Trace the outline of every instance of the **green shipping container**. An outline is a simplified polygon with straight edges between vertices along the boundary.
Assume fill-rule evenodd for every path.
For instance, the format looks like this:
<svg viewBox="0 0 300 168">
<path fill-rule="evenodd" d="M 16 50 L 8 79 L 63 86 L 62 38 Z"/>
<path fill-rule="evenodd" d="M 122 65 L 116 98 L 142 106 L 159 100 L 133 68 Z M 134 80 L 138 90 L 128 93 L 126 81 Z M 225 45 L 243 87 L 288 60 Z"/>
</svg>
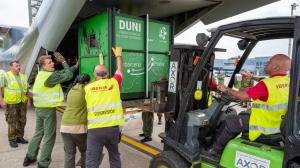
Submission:
<svg viewBox="0 0 300 168">
<path fill-rule="evenodd" d="M 116 67 L 116 61 L 110 47 L 119 46 L 123 48 L 123 52 L 122 56 L 124 63 L 123 79 L 121 92 L 123 99 L 133 99 L 146 97 L 147 91 L 150 92 L 152 82 L 161 78 L 168 78 L 169 64 L 169 57 L 168 55 L 173 37 L 171 28 L 171 24 L 165 22 L 161 22 L 150 19 L 147 25 L 146 19 L 132 16 L 118 14 L 108 11 L 80 22 L 79 33 L 80 73 L 87 73 L 92 76 L 94 67 L 99 64 L 99 54 L 103 52 L 105 64 L 109 69 L 111 76 L 114 74 Z M 148 40 L 146 40 L 146 35 L 148 31 Z"/>
</svg>

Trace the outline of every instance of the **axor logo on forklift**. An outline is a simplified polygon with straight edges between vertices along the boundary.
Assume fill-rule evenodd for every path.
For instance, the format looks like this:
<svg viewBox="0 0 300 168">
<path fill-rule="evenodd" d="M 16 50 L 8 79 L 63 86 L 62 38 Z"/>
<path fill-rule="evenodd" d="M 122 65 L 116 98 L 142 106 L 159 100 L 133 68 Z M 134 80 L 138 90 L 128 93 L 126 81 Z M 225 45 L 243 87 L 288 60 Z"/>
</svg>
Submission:
<svg viewBox="0 0 300 168">
<path fill-rule="evenodd" d="M 201 167 L 206 168 L 218 167 L 259 168 L 300 167 L 300 105 L 299 101 L 300 75 L 300 17 L 286 17 L 284 18 L 273 18 L 245 21 L 222 26 L 213 30 L 210 37 L 204 34 L 198 34 L 196 39 L 198 46 L 184 45 L 176 45 L 172 46 L 170 62 L 167 112 L 173 116 L 165 132 L 158 135 L 163 139 L 164 145 L 163 152 L 151 160 L 150 168 L 158 168 L 162 167 L 175 168 Z M 261 80 L 257 84 L 264 83 L 264 89 L 268 91 L 266 99 L 255 99 L 250 96 L 249 89 L 245 91 L 238 91 L 234 86 L 236 76 L 244 70 L 244 64 L 252 55 L 253 50 L 260 46 L 261 42 L 267 42 L 280 39 L 294 39 L 292 55 L 286 56 L 284 51 L 275 54 L 267 63 L 265 70 L 269 77 Z M 214 67 L 217 52 L 227 53 L 226 49 L 216 47 L 225 36 L 236 40 L 237 44 L 236 48 L 241 56 L 230 78 L 226 87 L 222 85 L 218 87 L 221 92 L 213 93 Z M 219 137 L 224 135 L 224 128 L 228 119 L 240 117 L 242 115 L 247 115 L 247 125 L 241 120 L 237 120 L 242 128 L 239 133 L 232 135 L 233 139 L 223 142 Z M 250 108 L 243 110 L 242 102 L 252 100 Z M 213 152 L 216 143 L 224 144 L 223 148 L 217 152 Z M 283 69 L 274 74 L 272 69 Z M 261 117 L 262 121 L 253 120 Z M 265 50 L 272 50 L 272 48 L 265 48 Z M 211 105 L 208 101 L 213 100 Z M 194 96 L 197 91 L 198 96 Z"/>
<path fill-rule="evenodd" d="M 263 168 L 270 167 L 270 161 L 265 159 L 258 158 L 258 157 L 241 152 L 236 152 L 235 163 L 235 167 L 242 168 Z"/>
<path fill-rule="evenodd" d="M 169 86 L 168 90 L 169 92 L 176 93 L 176 89 L 177 73 L 177 67 L 178 63 L 176 62 L 171 61 L 170 63 L 169 78 Z"/>
</svg>

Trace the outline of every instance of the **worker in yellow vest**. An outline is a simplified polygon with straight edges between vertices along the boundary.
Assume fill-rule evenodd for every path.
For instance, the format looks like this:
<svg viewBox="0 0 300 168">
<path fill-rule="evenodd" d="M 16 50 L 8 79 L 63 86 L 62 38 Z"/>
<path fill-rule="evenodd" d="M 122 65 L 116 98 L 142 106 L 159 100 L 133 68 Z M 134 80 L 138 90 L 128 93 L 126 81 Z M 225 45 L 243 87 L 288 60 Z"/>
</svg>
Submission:
<svg viewBox="0 0 300 168">
<path fill-rule="evenodd" d="M 10 71 L 6 73 L 4 71 L 1 75 L 0 96 L 0 104 L 6 111 L 5 115 L 8 126 L 8 138 L 10 146 L 14 148 L 18 147 L 18 143 L 25 144 L 29 142 L 23 138 L 24 134 L 24 130 L 26 123 L 27 102 L 28 98 L 27 97 L 28 93 L 27 84 L 27 77 L 20 72 L 21 67 L 19 61 L 11 61 L 10 64 Z M 4 100 L 2 97 L 2 89 L 4 92 Z"/>
<path fill-rule="evenodd" d="M 289 87 L 290 80 L 287 74 L 291 66 L 291 61 L 289 57 L 283 54 L 275 54 L 266 64 L 265 71 L 269 76 L 269 78 L 262 79 L 259 83 L 245 91 L 238 91 L 228 88 L 223 85 L 218 86 L 220 91 L 226 93 L 243 101 L 249 101 L 251 98 L 253 101 L 250 115 L 246 113 L 242 113 L 237 116 L 235 115 L 228 116 L 225 120 L 224 125 L 222 128 L 221 132 L 213 146 L 208 152 L 213 156 L 219 157 L 228 141 L 236 136 L 242 132 L 249 131 L 249 138 L 252 142 L 263 134 L 266 135 L 280 133 L 280 127 L 282 120 L 286 113 L 288 109 L 288 105 Z"/>
<path fill-rule="evenodd" d="M 98 168 L 101 163 L 103 158 L 103 154 L 102 154 L 104 145 L 107 149 L 109 154 L 110 168 L 121 168 L 121 164 L 120 155 L 118 148 L 118 144 L 120 141 L 120 130 L 119 125 L 123 124 L 124 120 L 122 104 L 120 96 L 120 91 L 122 79 L 123 62 L 121 56 L 122 52 L 122 48 L 117 47 L 113 48 L 113 52 L 117 60 L 117 69 L 113 77 L 109 79 L 109 73 L 103 62 L 103 58 L 100 57 L 100 65 L 95 67 L 94 72 L 95 81 L 89 84 L 85 88 L 85 97 L 87 105 L 87 109 L 88 129 L 86 159 L 86 168 Z"/>
<path fill-rule="evenodd" d="M 4 86 L 4 82 L 5 78 L 4 78 L 6 74 L 5 70 L 1 69 L 0 70 L 0 85 L 3 86 Z M 2 93 L 3 94 L 3 90 Z M 3 96 L 4 95 L 2 95 L 2 96 Z"/>
<path fill-rule="evenodd" d="M 58 63 L 61 63 L 64 69 L 59 71 L 55 71 L 54 64 L 52 60 L 50 55 L 44 55 L 39 58 L 38 62 L 42 70 L 38 72 L 33 87 L 33 103 L 36 108 L 36 125 L 35 132 L 29 144 L 27 153 L 22 166 L 28 166 L 36 161 L 41 141 L 43 138 L 43 144 L 42 144 L 38 162 L 38 168 L 48 168 L 51 161 L 51 155 L 53 147 L 55 142 L 56 134 L 56 107 L 61 105 L 64 100 L 64 95 L 60 84 L 71 79 L 72 79 L 74 73 L 78 67 L 78 62 L 74 67 L 69 67 L 64 58 L 60 53 L 53 53 Z"/>
</svg>

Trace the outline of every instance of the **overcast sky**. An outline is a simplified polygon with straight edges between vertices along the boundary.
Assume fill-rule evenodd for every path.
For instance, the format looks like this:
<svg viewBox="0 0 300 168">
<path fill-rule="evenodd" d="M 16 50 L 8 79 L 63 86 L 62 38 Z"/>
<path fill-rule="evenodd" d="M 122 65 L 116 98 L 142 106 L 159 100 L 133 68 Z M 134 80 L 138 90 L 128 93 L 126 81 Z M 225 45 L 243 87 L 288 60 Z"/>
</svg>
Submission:
<svg viewBox="0 0 300 168">
<path fill-rule="evenodd" d="M 291 12 L 291 4 L 294 3 L 300 4 L 300 0 L 282 0 L 277 2 L 264 6 L 255 9 L 238 15 L 222 20 L 205 26 L 202 22 L 200 22 L 196 24 L 195 25 L 176 37 L 176 42 L 183 42 L 197 44 L 192 40 L 184 37 L 190 36 L 194 36 L 199 32 L 207 32 L 206 29 L 217 27 L 224 24 L 246 20 L 261 18 L 280 16 L 290 16 Z M 300 7 L 297 7 L 296 11 L 294 11 L 294 15 L 300 15 Z"/>
<path fill-rule="evenodd" d="M 233 22 L 258 18 L 270 17 L 279 16 L 289 16 L 291 12 L 291 4 L 295 2 L 300 4 L 300 0 L 281 0 L 281 1 L 249 11 L 235 16 L 206 26 L 201 22 L 196 24 L 175 38 L 175 43 L 196 44 L 195 39 L 197 33 L 201 32 L 205 32 L 207 33 L 206 29 Z M 29 27 L 28 10 L 28 0 L 0 0 L 0 25 L 12 25 L 16 26 Z M 260 44 L 253 52 L 252 56 L 265 56 L 272 55 L 276 53 L 287 53 L 288 40 L 282 40 L 271 43 Z M 235 47 L 236 49 L 236 44 L 227 39 L 223 42 L 218 45 L 218 47 L 227 48 L 228 52 L 224 54 L 218 54 L 217 56 L 220 58 L 226 58 L 239 55 L 240 51 L 231 48 Z M 300 7 L 297 7 L 297 10 L 293 12 L 296 15 L 300 15 Z"/>
<path fill-rule="evenodd" d="M 28 7 L 28 0 L 0 0 L 0 25 L 7 25 L 16 26 L 27 27 L 29 26 Z"/>
<path fill-rule="evenodd" d="M 281 16 L 291 16 L 291 4 L 295 2 L 295 3 L 300 4 L 300 0 L 282 0 L 256 9 L 222 20 L 206 26 L 201 22 L 196 24 L 175 38 L 175 43 L 196 44 L 195 39 L 196 35 L 200 32 L 207 33 L 206 29 L 217 27 L 224 24 L 246 20 L 261 18 Z M 288 39 L 284 40 L 275 40 L 271 42 L 270 41 L 266 41 L 258 43 L 251 53 L 251 57 L 271 56 L 278 53 L 288 54 Z M 227 49 L 227 53 L 217 53 L 216 56 L 218 58 L 226 58 L 235 57 L 241 54 L 241 51 L 237 50 L 236 43 L 237 41 L 233 42 L 227 39 L 219 43 L 218 47 Z M 298 6 L 294 12 L 294 15 L 300 15 L 300 6 Z"/>
</svg>

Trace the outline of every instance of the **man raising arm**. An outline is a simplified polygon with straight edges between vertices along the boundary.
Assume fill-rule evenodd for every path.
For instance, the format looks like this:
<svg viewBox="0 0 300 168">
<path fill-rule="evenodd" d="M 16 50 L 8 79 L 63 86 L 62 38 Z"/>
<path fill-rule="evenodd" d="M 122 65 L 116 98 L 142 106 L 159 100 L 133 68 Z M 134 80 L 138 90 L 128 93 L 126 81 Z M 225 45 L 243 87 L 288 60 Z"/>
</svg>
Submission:
<svg viewBox="0 0 300 168">
<path fill-rule="evenodd" d="M 291 66 L 291 61 L 289 57 L 283 54 L 276 54 L 268 61 L 265 68 L 265 72 L 270 76 L 262 80 L 255 86 L 245 91 L 238 91 L 228 88 L 223 85 L 221 85 L 218 87 L 220 91 L 228 94 L 243 101 L 254 100 L 252 104 L 251 111 L 250 115 L 241 114 L 237 116 L 235 115 L 231 115 L 226 118 L 220 134 L 217 138 L 211 149 L 207 152 L 213 156 L 219 156 L 222 152 L 225 146 L 229 140 L 235 137 L 242 132 L 249 131 L 249 139 L 253 141 L 263 134 L 266 135 L 280 133 L 280 125 L 284 116 L 287 111 L 289 91 L 289 84 L 290 80 L 287 73 Z"/>
<path fill-rule="evenodd" d="M 44 142 L 41 148 L 40 157 L 38 163 L 39 168 L 48 168 L 51 161 L 51 155 L 53 147 L 55 142 L 56 134 L 56 107 L 61 105 L 64 99 L 64 95 L 60 83 L 67 81 L 72 79 L 74 73 L 78 66 L 78 64 L 75 66 L 70 68 L 66 62 L 63 56 L 59 53 L 55 53 L 54 55 L 57 61 L 63 65 L 64 69 L 59 71 L 55 71 L 54 64 L 50 55 L 44 55 L 39 58 L 38 62 L 42 69 L 37 75 L 33 87 L 33 103 L 36 108 L 36 126 L 34 135 L 32 139 L 29 144 L 27 153 L 22 166 L 27 166 L 35 162 L 37 158 L 39 147 L 42 139 L 44 138 Z"/>
</svg>

